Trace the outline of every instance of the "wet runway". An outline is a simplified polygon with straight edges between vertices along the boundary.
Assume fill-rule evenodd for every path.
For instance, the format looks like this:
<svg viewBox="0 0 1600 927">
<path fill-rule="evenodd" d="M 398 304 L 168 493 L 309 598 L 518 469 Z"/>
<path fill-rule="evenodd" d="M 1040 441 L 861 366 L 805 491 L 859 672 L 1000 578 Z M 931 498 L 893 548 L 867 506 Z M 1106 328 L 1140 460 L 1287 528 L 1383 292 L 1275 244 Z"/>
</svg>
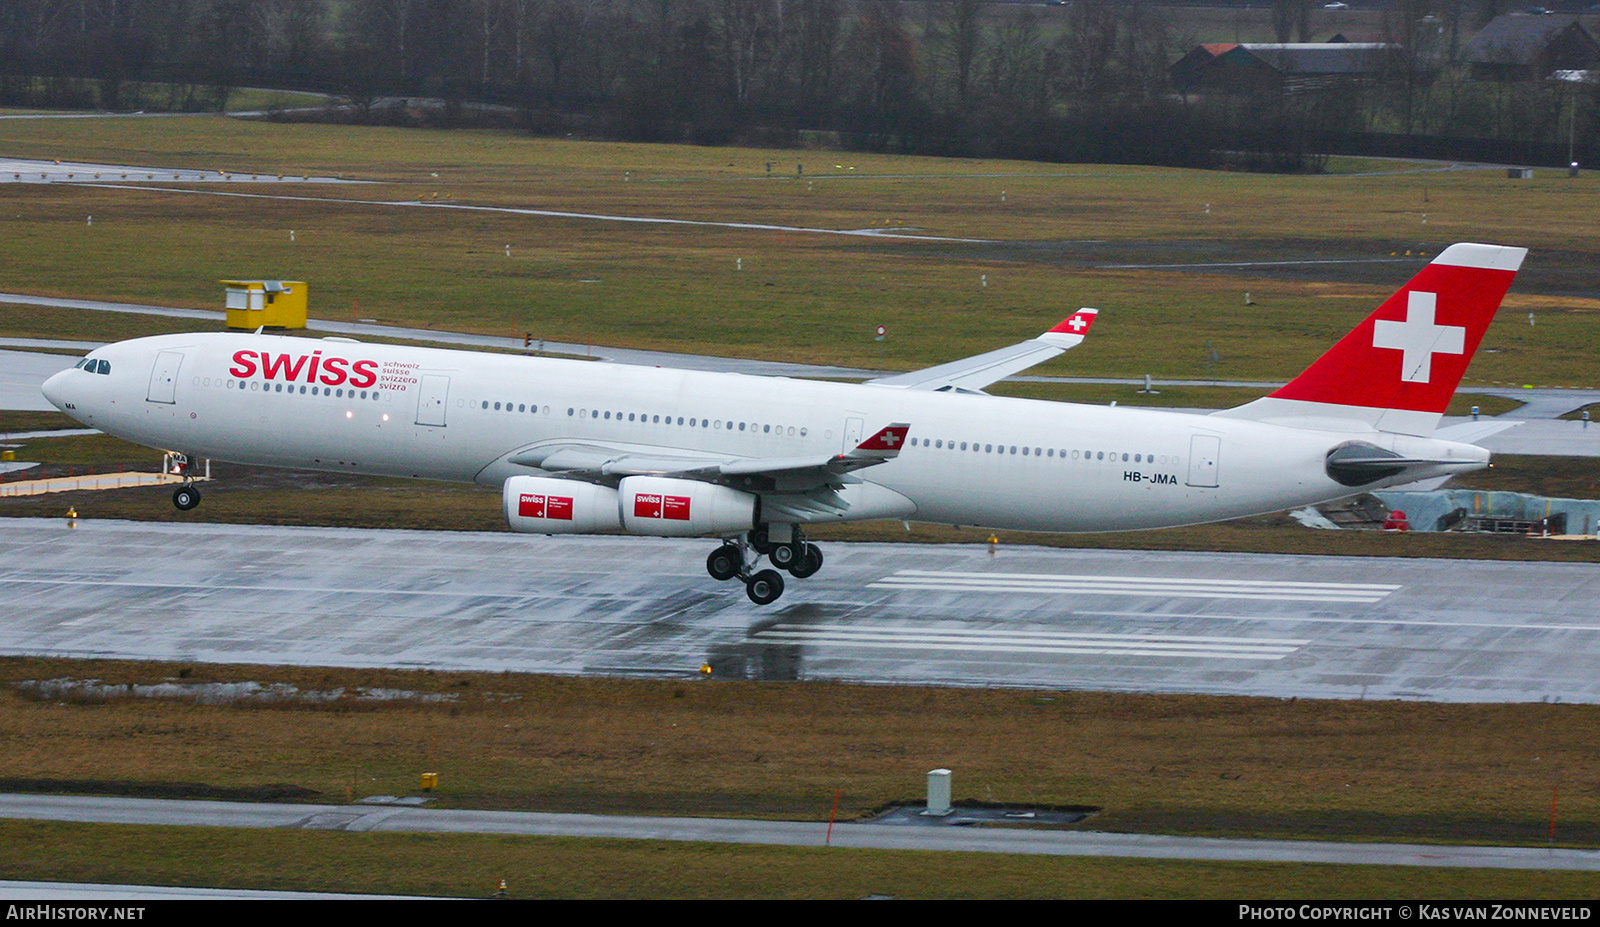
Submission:
<svg viewBox="0 0 1600 927">
<path fill-rule="evenodd" d="M 774 606 L 754 607 L 738 585 L 711 581 L 702 566 L 711 541 L 85 521 L 73 530 L 62 520 L 8 519 L 0 539 L 0 594 L 9 603 L 0 630 L 0 653 L 240 663 L 407 667 L 647 677 L 694 676 L 707 664 L 718 678 L 861 681 L 883 683 L 1455 701 L 1600 701 L 1600 575 L 1588 564 L 1534 563 L 1054 549 L 955 545 L 827 544 L 825 570 L 790 587 Z"/>
</svg>

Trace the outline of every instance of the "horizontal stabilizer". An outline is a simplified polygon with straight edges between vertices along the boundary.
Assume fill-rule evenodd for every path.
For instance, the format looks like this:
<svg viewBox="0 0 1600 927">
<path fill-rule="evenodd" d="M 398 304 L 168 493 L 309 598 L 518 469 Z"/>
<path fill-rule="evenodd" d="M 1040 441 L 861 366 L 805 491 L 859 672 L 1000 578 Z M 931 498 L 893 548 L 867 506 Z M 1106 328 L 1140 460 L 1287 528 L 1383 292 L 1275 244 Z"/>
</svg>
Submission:
<svg viewBox="0 0 1600 927">
<path fill-rule="evenodd" d="M 1433 437 L 1440 439 L 1470 444 L 1474 444 L 1495 434 L 1522 425 L 1523 421 L 1504 420 L 1496 418 L 1460 423 L 1442 428 L 1434 432 Z"/>
</svg>

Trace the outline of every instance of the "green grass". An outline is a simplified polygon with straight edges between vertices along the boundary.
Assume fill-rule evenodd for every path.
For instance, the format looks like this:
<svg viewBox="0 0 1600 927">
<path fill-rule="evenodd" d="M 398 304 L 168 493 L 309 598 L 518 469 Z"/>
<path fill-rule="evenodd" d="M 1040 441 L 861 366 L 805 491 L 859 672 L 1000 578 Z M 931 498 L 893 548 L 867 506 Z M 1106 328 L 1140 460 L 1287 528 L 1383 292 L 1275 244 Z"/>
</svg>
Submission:
<svg viewBox="0 0 1600 927">
<path fill-rule="evenodd" d="M 0 410 L 0 435 L 19 432 L 60 429 L 78 429 L 83 427 L 81 423 L 60 412 L 40 412 L 5 410 Z"/>
<path fill-rule="evenodd" d="M 1033 336 L 1081 304 L 1106 310 L 1092 341 L 1037 372 L 1175 378 L 1288 379 L 1321 353 L 1406 277 L 1404 265 L 1373 273 L 1372 282 L 1340 285 L 1167 271 L 1094 269 L 1095 258 L 1056 260 L 1022 241 L 1231 241 L 1242 251 L 1270 256 L 1284 239 L 1337 243 L 1371 255 L 1460 239 L 1502 240 L 1579 255 L 1600 252 L 1600 229 L 1587 220 L 1587 203 L 1600 178 L 1509 183 L 1486 172 L 1293 178 L 1127 167 L 907 158 L 879 155 L 605 144 L 496 134 L 259 123 L 200 117 L 179 120 L 45 121 L 0 125 L 0 138 L 14 154 L 245 171 L 332 174 L 388 181 L 360 186 L 219 187 L 193 184 L 191 194 L 54 186 L 0 187 L 0 215 L 7 217 L 8 255 L 0 289 L 217 309 L 223 277 L 278 277 L 309 280 L 313 315 L 575 341 L 901 369 L 941 362 Z M 1467 382 L 1595 386 L 1587 345 L 1595 343 L 1600 300 L 1517 292 L 1491 332 Z M 998 240 L 994 246 L 597 222 L 340 202 L 347 199 L 509 206 L 716 221 L 756 221 L 836 229 L 915 227 L 926 234 Z M 214 195 L 220 192 L 308 197 L 298 202 Z M 890 330 L 884 343 L 871 337 L 880 323 Z M 1536 311 L 1538 327 L 1516 323 Z"/>
</svg>

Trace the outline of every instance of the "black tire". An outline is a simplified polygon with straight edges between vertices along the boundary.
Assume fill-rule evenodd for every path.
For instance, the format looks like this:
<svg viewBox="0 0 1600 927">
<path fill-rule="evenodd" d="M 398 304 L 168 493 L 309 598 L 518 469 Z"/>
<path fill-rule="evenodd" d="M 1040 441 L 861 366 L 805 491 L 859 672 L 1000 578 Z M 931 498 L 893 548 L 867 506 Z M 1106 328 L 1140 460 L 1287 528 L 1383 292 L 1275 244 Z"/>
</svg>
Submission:
<svg viewBox="0 0 1600 927">
<path fill-rule="evenodd" d="M 790 574 L 799 580 L 813 575 L 820 570 L 823 563 L 823 553 L 817 545 L 807 543 L 805 547 L 805 555 L 797 559 L 795 563 L 789 567 Z"/>
<path fill-rule="evenodd" d="M 747 594 L 751 601 L 758 605 L 767 605 L 780 597 L 783 591 L 784 583 L 781 575 L 773 570 L 762 570 L 751 577 L 747 584 Z"/>
<path fill-rule="evenodd" d="M 790 569 L 796 564 L 803 560 L 803 546 L 794 544 L 779 544 L 771 547 L 768 557 L 775 566 L 781 569 Z"/>
<path fill-rule="evenodd" d="M 769 538 L 767 526 L 761 525 L 748 532 L 747 537 L 748 542 L 757 553 L 763 555 L 769 554 L 773 548 Z"/>
<path fill-rule="evenodd" d="M 743 565 L 743 556 L 739 548 L 733 545 L 723 545 L 712 552 L 708 557 L 706 563 L 707 570 L 711 577 L 719 581 L 727 581 L 737 576 Z"/>
<path fill-rule="evenodd" d="M 185 486 L 175 490 L 172 498 L 174 506 L 181 511 L 187 511 L 196 507 L 200 502 L 200 493 L 195 487 Z"/>
</svg>

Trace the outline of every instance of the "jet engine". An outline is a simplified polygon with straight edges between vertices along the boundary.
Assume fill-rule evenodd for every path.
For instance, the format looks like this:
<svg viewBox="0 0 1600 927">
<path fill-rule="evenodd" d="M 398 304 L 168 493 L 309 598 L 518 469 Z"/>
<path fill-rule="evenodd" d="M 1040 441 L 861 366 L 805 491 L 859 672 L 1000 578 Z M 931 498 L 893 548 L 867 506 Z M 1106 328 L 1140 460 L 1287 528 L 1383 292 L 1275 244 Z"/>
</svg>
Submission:
<svg viewBox="0 0 1600 927">
<path fill-rule="evenodd" d="M 508 522 L 513 531 L 548 534 L 617 532 L 621 530 L 618 492 L 608 487 L 578 481 L 529 476 L 515 476 L 506 480 L 503 487 L 503 503 Z"/>
<path fill-rule="evenodd" d="M 757 496 L 706 482 L 659 477 L 634 476 L 623 479 L 618 487 L 622 524 L 627 533 L 646 535 L 683 537 L 748 531 L 755 526 Z"/>
</svg>

